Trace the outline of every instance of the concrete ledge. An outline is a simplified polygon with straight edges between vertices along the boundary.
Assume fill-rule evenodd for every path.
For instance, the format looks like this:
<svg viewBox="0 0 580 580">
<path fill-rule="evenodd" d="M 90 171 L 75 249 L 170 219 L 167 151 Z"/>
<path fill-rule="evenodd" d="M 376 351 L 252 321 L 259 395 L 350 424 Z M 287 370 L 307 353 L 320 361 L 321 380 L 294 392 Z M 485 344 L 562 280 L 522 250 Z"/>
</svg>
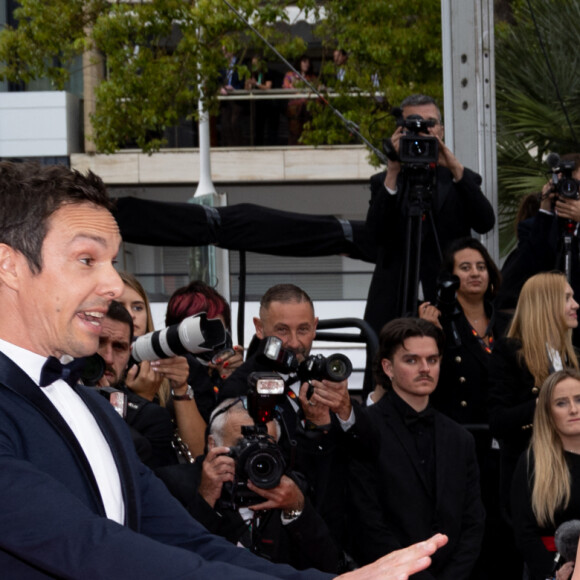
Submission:
<svg viewBox="0 0 580 580">
<path fill-rule="evenodd" d="M 345 181 L 368 180 L 368 176 L 377 171 L 368 163 L 368 151 L 362 146 L 328 146 L 324 147 L 296 147 L 211 149 L 212 178 L 215 183 L 258 182 L 334 181 Z M 199 149 L 164 151 L 149 155 L 136 151 L 125 151 L 110 155 L 71 154 L 71 167 L 84 172 L 90 169 L 101 177 L 107 184 L 165 184 L 196 183 L 199 179 Z"/>
</svg>

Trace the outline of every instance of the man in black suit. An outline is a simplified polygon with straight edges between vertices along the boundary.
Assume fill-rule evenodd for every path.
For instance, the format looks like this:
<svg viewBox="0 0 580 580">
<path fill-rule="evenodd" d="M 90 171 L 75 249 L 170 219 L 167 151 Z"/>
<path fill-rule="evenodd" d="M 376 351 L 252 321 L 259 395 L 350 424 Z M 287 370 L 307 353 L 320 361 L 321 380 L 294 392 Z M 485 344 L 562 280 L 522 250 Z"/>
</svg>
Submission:
<svg viewBox="0 0 580 580">
<path fill-rule="evenodd" d="M 283 565 L 273 565 L 210 534 L 181 507 L 157 478 L 138 460 L 125 423 L 100 394 L 77 383 L 78 359 L 96 353 L 102 322 L 111 301 L 121 295 L 124 286 L 114 267 L 121 240 L 103 182 L 91 172 L 86 176 L 61 166 L 0 162 L 0 300 L 3 310 L 0 319 L 0 527 L 0 569 L 4 578 L 140 578 L 144 580 L 198 578 L 254 580 L 270 578 L 329 578 L 315 571 L 299 572 Z M 429 556 L 447 540 L 438 535 L 429 542 L 380 561 L 349 578 L 398 578 L 429 566 Z"/>
<path fill-rule="evenodd" d="M 437 246 L 444 252 L 446 247 L 452 240 L 471 235 L 471 229 L 482 235 L 493 228 L 495 221 L 493 208 L 480 189 L 482 180 L 480 176 L 462 165 L 443 141 L 444 133 L 440 111 L 433 98 L 423 95 L 412 95 L 401 102 L 401 118 L 406 119 L 412 115 L 418 116 L 429 124 L 428 135 L 437 139 L 439 153 L 436 167 L 430 170 L 436 180 L 431 202 L 425 203 L 423 208 L 420 247 L 419 279 L 422 285 L 424 299 L 433 302 L 435 298 L 436 280 L 441 262 Z M 412 178 L 418 170 L 410 164 L 403 165 L 399 160 L 399 144 L 405 130 L 400 125 L 389 140 L 391 144 L 387 171 L 372 176 L 370 206 L 367 214 L 366 227 L 370 242 L 377 246 L 377 257 L 375 269 L 369 290 L 364 318 L 378 334 L 385 323 L 398 316 L 408 315 L 412 300 L 407 299 L 407 312 L 402 312 L 404 304 L 402 290 L 406 277 L 410 284 L 409 296 L 419 291 L 414 286 L 410 275 L 404 276 L 405 258 L 405 244 L 410 203 L 408 189 Z M 430 213 L 434 221 L 427 219 Z M 412 251 L 417 248 L 413 242 Z M 411 259 L 411 273 L 414 264 Z M 413 317 L 418 312 L 410 312 Z"/>
<path fill-rule="evenodd" d="M 435 531 L 445 532 L 449 537 L 449 544 L 434 557 L 432 567 L 417 578 L 454 580 L 468 578 L 479 554 L 484 524 L 484 512 L 480 497 L 478 468 L 472 436 L 460 426 L 429 406 L 429 397 L 437 385 L 443 341 L 443 332 L 431 323 L 421 319 L 406 318 L 393 320 L 384 327 L 380 334 L 379 360 L 390 388 L 380 401 L 368 409 L 369 420 L 379 441 L 380 451 L 376 461 L 353 461 L 350 472 L 351 496 L 354 519 L 352 530 L 355 561 L 361 564 L 428 536 Z"/>
</svg>

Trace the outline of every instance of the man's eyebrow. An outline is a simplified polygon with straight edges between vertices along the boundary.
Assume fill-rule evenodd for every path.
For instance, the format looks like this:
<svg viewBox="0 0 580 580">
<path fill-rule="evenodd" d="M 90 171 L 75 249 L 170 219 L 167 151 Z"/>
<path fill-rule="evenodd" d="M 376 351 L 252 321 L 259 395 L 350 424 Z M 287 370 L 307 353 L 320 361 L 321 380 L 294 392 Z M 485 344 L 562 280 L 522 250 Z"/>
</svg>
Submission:
<svg viewBox="0 0 580 580">
<path fill-rule="evenodd" d="M 108 246 L 107 240 L 104 236 L 88 233 L 84 233 L 82 232 L 75 235 L 71 241 L 71 244 L 77 241 L 82 241 L 84 240 L 93 241 L 104 247 Z"/>
</svg>

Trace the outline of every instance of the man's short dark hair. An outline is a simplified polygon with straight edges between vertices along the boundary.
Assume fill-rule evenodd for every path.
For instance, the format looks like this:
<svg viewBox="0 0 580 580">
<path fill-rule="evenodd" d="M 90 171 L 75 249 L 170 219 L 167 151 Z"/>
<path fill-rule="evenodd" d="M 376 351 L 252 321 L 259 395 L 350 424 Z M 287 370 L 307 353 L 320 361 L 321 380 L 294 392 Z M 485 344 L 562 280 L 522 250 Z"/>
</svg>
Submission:
<svg viewBox="0 0 580 580">
<path fill-rule="evenodd" d="M 381 330 L 379 337 L 379 348 L 374 360 L 373 373 L 376 382 L 385 387 L 390 386 L 390 381 L 382 369 L 382 360 L 385 359 L 393 360 L 393 356 L 399 347 L 403 346 L 407 339 L 415 337 L 429 337 L 435 340 L 439 354 L 443 354 L 444 342 L 444 335 L 443 331 L 432 323 L 426 320 L 418 318 L 398 318 L 387 323 Z"/>
<path fill-rule="evenodd" d="M 421 94 L 414 94 L 407 97 L 401 102 L 400 107 L 402 110 L 406 107 L 412 107 L 428 105 L 433 105 L 437 108 L 439 115 L 439 119 L 441 122 L 441 113 L 440 108 L 438 104 L 435 99 L 427 95 Z"/>
<path fill-rule="evenodd" d="M 263 310 L 267 310 L 272 302 L 288 303 L 293 302 L 300 303 L 305 302 L 309 303 L 314 312 L 314 308 L 312 300 L 306 292 L 294 284 L 279 284 L 268 289 L 261 299 L 260 304 L 260 314 Z"/>
<path fill-rule="evenodd" d="M 124 323 L 128 325 L 130 330 L 130 342 L 132 342 L 134 333 L 134 326 L 132 317 L 125 307 L 119 302 L 114 300 L 111 303 L 106 314 L 106 317 L 119 322 Z"/>
<path fill-rule="evenodd" d="M 89 203 L 111 210 L 112 204 L 102 180 L 90 171 L 85 175 L 61 165 L 42 166 L 33 162 L 16 163 L 4 161 L 0 163 L 0 242 L 8 245 L 25 256 L 32 272 L 38 274 L 42 268 L 42 245 L 47 234 L 49 217 L 63 205 Z"/>
</svg>

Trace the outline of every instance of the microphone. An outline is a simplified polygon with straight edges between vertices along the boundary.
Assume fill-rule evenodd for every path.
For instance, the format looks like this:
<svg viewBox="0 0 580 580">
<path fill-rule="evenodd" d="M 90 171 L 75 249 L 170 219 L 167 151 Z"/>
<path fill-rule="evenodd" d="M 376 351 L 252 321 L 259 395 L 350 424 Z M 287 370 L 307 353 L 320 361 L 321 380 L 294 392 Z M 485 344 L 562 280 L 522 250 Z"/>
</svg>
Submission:
<svg viewBox="0 0 580 580">
<path fill-rule="evenodd" d="M 575 561 L 580 533 L 580 520 L 577 519 L 564 522 L 555 531 L 554 539 L 556 547 L 564 562 Z"/>
<path fill-rule="evenodd" d="M 560 163 L 560 157 L 558 153 L 553 152 L 548 155 L 546 162 L 547 163 L 549 167 L 553 169 L 558 167 Z"/>
</svg>

